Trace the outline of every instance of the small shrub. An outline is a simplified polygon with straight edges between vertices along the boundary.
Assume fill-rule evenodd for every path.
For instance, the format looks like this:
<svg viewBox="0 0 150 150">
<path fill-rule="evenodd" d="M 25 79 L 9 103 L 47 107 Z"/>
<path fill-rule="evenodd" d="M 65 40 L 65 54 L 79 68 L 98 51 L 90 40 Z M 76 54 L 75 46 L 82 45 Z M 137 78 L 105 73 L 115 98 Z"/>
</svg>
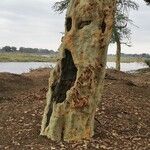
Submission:
<svg viewBox="0 0 150 150">
<path fill-rule="evenodd" d="M 150 59 L 146 59 L 145 62 L 150 68 Z"/>
</svg>

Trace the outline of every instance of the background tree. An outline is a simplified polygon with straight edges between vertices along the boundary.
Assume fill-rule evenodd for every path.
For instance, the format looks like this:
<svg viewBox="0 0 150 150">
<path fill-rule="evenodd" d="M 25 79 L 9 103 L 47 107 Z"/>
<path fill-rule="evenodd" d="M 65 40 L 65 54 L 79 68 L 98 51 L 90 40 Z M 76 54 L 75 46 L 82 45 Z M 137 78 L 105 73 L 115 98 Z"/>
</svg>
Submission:
<svg viewBox="0 0 150 150">
<path fill-rule="evenodd" d="M 2 48 L 2 52 L 11 52 L 12 51 L 10 46 L 6 46 Z"/>
<path fill-rule="evenodd" d="M 57 2 L 53 5 L 53 9 L 57 12 L 61 13 L 65 12 L 63 11 L 66 10 L 70 1 L 71 0 L 63 0 L 59 2 Z"/>
<path fill-rule="evenodd" d="M 150 0 L 143 0 L 148 4 L 146 5 L 150 5 Z"/>
<path fill-rule="evenodd" d="M 17 48 L 13 46 L 14 47 L 11 47 L 12 52 L 16 52 L 17 50 Z"/>
<path fill-rule="evenodd" d="M 117 3 L 117 8 L 115 16 L 115 20 L 113 30 L 111 41 L 111 43 L 116 43 L 116 69 L 119 70 L 120 70 L 121 54 L 121 44 L 124 44 L 128 46 L 132 46 L 130 45 L 131 39 L 131 30 L 128 26 L 129 22 L 132 26 L 133 25 L 133 21 L 130 19 L 129 18 L 129 13 L 130 9 L 137 10 L 138 10 L 138 4 L 135 2 L 131 0 L 118 0 Z"/>
</svg>

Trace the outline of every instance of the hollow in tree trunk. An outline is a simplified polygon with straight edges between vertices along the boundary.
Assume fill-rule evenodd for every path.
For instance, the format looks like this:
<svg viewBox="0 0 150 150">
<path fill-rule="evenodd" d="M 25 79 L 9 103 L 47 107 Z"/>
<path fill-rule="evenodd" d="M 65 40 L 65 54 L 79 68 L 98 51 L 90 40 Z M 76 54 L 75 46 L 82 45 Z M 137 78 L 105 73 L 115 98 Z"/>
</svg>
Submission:
<svg viewBox="0 0 150 150">
<path fill-rule="evenodd" d="M 88 139 L 93 136 L 94 132 L 94 118 L 97 105 L 100 101 L 102 92 L 105 73 L 106 60 L 108 44 L 109 44 L 112 31 L 112 24 L 113 26 L 115 8 L 116 0 L 71 0 L 67 11 L 65 24 L 66 28 L 65 35 L 63 39 L 60 48 L 61 54 L 61 58 L 51 73 L 49 83 L 49 90 L 47 94 L 47 103 L 44 112 L 42 123 L 41 131 L 41 135 L 47 136 L 49 138 L 56 141 L 64 140 L 65 141 L 76 141 L 84 139 Z"/>
</svg>

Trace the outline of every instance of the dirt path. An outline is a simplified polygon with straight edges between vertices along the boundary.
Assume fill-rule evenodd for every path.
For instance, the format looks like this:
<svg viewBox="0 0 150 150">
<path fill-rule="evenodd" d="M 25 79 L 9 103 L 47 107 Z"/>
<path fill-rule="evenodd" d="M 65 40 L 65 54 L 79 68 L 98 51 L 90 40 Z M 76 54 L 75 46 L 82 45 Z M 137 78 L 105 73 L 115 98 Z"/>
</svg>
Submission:
<svg viewBox="0 0 150 150">
<path fill-rule="evenodd" d="M 71 143 L 69 144 L 64 142 L 58 143 L 54 142 L 43 137 L 39 136 L 40 130 L 40 126 L 43 112 L 45 104 L 45 96 L 47 91 L 49 74 L 49 70 L 47 69 L 33 71 L 27 74 L 19 75 L 4 73 L 0 73 L 0 149 L 17 150 L 55 150 L 80 150 L 84 149 L 93 150 L 97 149 L 102 150 L 149 150 L 150 148 L 150 76 L 150 72 L 133 75 L 115 71 L 111 70 L 108 70 L 106 75 L 104 93 L 95 118 L 95 136 L 89 141 L 84 141 L 76 143 Z"/>
</svg>

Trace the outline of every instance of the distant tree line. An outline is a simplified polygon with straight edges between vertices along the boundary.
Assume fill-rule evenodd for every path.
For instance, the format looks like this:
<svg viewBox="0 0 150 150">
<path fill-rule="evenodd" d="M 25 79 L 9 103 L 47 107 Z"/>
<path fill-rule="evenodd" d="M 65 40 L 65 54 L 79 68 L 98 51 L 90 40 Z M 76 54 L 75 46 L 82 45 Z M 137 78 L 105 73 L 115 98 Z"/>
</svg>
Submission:
<svg viewBox="0 0 150 150">
<path fill-rule="evenodd" d="M 45 55 L 50 54 L 54 54 L 59 53 L 52 50 L 44 49 L 39 48 L 41 49 L 37 48 L 30 48 L 20 47 L 18 50 L 16 47 L 12 46 L 13 47 L 9 46 L 5 46 L 0 49 L 0 53 L 4 52 L 8 53 L 6 52 L 10 53 L 8 52 L 14 52 L 27 53 L 38 54 Z"/>
<path fill-rule="evenodd" d="M 129 54 L 121 53 L 121 57 L 130 57 L 143 58 L 150 58 L 150 54 L 145 53 L 139 54 Z M 116 56 L 113 54 L 109 54 L 109 56 Z"/>
</svg>

